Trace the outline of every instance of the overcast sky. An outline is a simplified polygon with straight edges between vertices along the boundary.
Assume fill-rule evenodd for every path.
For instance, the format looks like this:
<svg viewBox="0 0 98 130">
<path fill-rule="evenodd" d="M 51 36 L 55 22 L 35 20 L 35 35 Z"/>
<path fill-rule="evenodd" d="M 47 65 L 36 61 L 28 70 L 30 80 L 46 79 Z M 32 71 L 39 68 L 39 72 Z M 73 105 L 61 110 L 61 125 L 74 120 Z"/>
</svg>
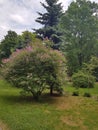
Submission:
<svg viewBox="0 0 98 130">
<path fill-rule="evenodd" d="M 37 12 L 40 11 L 38 12 L 42 12 L 44 11 L 42 5 L 41 7 L 40 1 L 43 2 L 46 0 L 0 0 L 0 41 L 4 36 L 4 34 L 5 36 L 8 30 L 13 30 L 17 32 L 19 34 L 24 31 L 27 30 L 32 31 L 32 28 L 39 28 L 41 25 L 35 22 L 35 19 L 38 17 Z M 65 10 L 66 8 L 67 10 L 68 5 L 74 0 L 58 0 L 63 3 L 62 4 Z M 94 1 L 98 2 L 98 0 L 91 0 Z"/>
</svg>

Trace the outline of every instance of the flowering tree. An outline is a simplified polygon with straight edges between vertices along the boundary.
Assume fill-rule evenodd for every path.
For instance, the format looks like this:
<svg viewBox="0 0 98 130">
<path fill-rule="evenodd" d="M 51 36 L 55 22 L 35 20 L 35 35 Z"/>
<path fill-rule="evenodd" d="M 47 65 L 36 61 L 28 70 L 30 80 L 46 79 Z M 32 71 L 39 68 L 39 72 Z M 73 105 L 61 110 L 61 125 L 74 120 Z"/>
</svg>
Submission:
<svg viewBox="0 0 98 130">
<path fill-rule="evenodd" d="M 48 48 L 41 44 L 35 44 L 31 47 L 29 46 L 24 49 L 20 50 L 18 50 L 12 54 L 10 58 L 3 61 L 4 63 L 3 67 L 2 68 L 3 77 L 8 81 L 13 84 L 14 84 L 14 86 L 22 88 L 27 92 L 31 92 L 33 94 L 34 98 L 38 99 L 44 89 L 49 88 L 52 95 L 52 91 L 55 89 L 60 92 L 61 88 L 63 82 L 65 77 L 64 78 L 65 71 L 64 73 L 65 65 L 65 60 L 61 53 L 58 51 L 53 51 L 52 49 Z"/>
</svg>

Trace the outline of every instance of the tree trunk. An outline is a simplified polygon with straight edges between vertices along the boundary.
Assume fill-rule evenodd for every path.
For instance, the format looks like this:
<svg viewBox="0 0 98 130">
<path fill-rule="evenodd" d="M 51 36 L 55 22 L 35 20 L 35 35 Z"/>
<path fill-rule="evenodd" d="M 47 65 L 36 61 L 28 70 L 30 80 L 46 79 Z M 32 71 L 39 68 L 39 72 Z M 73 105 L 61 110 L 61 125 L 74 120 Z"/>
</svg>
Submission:
<svg viewBox="0 0 98 130">
<path fill-rule="evenodd" d="M 50 95 L 53 95 L 53 86 L 50 86 Z"/>
<path fill-rule="evenodd" d="M 37 101 L 39 101 L 41 93 L 42 92 L 36 92 L 38 93 L 32 92 L 31 92 L 33 96 L 33 98 Z"/>
</svg>

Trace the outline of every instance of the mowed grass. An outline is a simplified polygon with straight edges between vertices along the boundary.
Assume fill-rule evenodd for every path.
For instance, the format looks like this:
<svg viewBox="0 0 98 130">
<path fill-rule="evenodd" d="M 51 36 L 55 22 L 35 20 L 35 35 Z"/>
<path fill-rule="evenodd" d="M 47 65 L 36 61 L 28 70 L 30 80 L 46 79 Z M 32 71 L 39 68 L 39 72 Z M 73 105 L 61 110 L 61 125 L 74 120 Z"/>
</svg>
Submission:
<svg viewBox="0 0 98 130">
<path fill-rule="evenodd" d="M 44 94 L 40 102 L 35 102 L 32 97 L 29 96 L 25 97 L 20 96 L 20 90 L 11 86 L 3 80 L 0 80 L 0 128 L 2 128 L 2 130 L 98 130 L 98 103 L 97 99 L 93 98 L 87 98 L 83 97 L 81 92 L 81 96 L 77 97 L 71 96 L 72 91 L 74 91 L 75 90 L 71 87 L 66 87 L 65 90 L 69 92 L 71 94 L 60 97 L 55 96 L 51 97 L 47 94 Z M 98 85 L 96 85 L 96 87 L 92 90 L 92 94 L 98 95 Z M 87 91 L 85 90 L 80 90 L 83 91 Z"/>
<path fill-rule="evenodd" d="M 78 89 L 74 87 L 72 87 L 72 83 L 70 82 L 66 84 L 66 87 L 64 87 L 64 90 L 70 94 L 71 94 L 76 91 L 78 91 L 80 96 L 83 96 L 85 92 L 86 93 L 90 93 L 92 97 L 93 95 L 95 97 L 96 96 L 97 98 L 98 94 L 98 81 L 96 84 L 95 82 L 94 88 L 78 88 Z"/>
</svg>

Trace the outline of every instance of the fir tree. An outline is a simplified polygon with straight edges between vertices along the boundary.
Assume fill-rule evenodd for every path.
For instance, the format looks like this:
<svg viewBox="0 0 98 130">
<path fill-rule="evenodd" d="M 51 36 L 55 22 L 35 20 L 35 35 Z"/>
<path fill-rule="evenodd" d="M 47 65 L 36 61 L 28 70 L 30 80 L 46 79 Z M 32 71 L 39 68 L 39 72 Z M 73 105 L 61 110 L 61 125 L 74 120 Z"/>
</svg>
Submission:
<svg viewBox="0 0 98 130">
<path fill-rule="evenodd" d="M 47 12 L 43 13 L 38 12 L 38 14 L 41 16 L 37 18 L 36 21 L 37 22 L 43 25 L 43 27 L 39 29 L 35 29 L 36 33 L 43 39 L 47 37 L 48 39 L 53 41 L 54 43 L 53 48 L 59 49 L 58 48 L 58 44 L 60 41 L 61 32 L 57 30 L 59 29 L 58 28 L 57 26 L 59 21 L 62 14 L 62 8 L 61 3 L 58 3 L 58 0 L 46 0 L 46 4 L 45 4 L 41 2 L 41 5 L 47 10 L 45 11 Z"/>
</svg>

